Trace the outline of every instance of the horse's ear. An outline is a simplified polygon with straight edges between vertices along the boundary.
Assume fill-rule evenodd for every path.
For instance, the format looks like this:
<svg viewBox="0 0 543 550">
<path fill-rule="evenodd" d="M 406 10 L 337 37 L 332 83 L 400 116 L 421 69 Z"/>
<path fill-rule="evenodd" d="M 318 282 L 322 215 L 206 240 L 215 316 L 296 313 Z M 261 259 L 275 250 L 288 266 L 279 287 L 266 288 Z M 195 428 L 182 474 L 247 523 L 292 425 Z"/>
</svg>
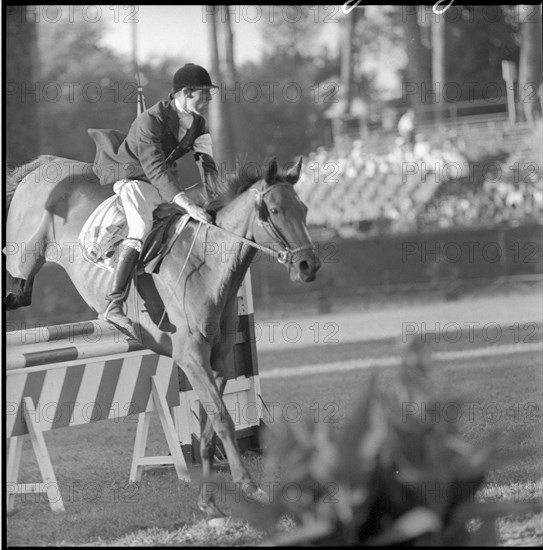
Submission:
<svg viewBox="0 0 543 550">
<path fill-rule="evenodd" d="M 297 183 L 300 177 L 301 170 L 302 164 L 302 158 L 301 156 L 298 162 L 294 167 L 290 168 L 286 174 L 285 178 L 289 183 L 293 184 Z"/>
<path fill-rule="evenodd" d="M 272 184 L 275 180 L 277 176 L 278 170 L 277 161 L 276 157 L 273 157 L 267 169 L 265 177 L 265 180 L 268 185 Z"/>
</svg>

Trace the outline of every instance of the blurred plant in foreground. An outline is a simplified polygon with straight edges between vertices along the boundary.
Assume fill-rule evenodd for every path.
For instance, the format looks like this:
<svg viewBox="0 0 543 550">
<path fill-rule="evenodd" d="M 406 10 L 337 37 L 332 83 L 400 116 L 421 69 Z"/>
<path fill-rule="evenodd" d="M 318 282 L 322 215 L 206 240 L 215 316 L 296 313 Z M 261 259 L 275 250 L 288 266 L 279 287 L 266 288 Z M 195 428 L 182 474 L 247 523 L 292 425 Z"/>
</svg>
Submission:
<svg viewBox="0 0 543 550">
<path fill-rule="evenodd" d="M 249 522 L 275 536 L 268 542 L 272 545 L 447 545 L 496 544 L 495 518 L 509 514 L 535 512 L 534 504 L 499 502 L 477 502 L 475 497 L 490 469 L 504 464 L 505 457 L 498 452 L 506 440 L 499 434 L 477 449 L 461 440 L 457 423 L 450 422 L 439 413 L 424 416 L 405 413 L 410 407 L 423 405 L 429 411 L 441 411 L 440 403 L 452 401 L 434 388 L 429 371 L 428 349 L 413 341 L 405 351 L 402 366 L 393 383 L 382 389 L 378 387 L 377 377 L 373 375 L 369 386 L 342 430 L 332 434 L 328 424 L 304 423 L 285 424 L 268 459 L 282 474 L 270 504 L 261 506 L 244 502 L 238 509 Z M 278 522 L 285 515 L 293 519 L 298 526 L 287 533 L 276 534 Z"/>
</svg>

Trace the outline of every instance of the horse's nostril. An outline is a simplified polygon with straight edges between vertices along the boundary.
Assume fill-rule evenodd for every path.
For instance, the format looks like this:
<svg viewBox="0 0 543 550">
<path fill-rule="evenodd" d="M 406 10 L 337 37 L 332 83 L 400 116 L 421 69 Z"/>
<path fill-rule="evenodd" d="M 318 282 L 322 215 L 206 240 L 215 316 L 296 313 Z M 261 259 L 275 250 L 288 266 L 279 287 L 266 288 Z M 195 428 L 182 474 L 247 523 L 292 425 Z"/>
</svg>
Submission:
<svg viewBox="0 0 543 550">
<path fill-rule="evenodd" d="M 303 260 L 305 261 L 301 261 L 299 265 L 300 270 L 303 272 L 307 271 L 309 268 L 307 261 Z"/>
</svg>

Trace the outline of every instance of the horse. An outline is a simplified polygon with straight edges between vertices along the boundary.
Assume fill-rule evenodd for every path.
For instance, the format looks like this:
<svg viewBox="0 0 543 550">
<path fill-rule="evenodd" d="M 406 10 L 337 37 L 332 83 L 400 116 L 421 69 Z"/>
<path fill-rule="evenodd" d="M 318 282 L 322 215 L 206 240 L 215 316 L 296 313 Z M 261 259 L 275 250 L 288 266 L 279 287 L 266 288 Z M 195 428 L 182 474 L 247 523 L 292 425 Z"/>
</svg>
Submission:
<svg viewBox="0 0 543 550">
<path fill-rule="evenodd" d="M 320 262 L 306 225 L 307 209 L 293 188 L 300 176 L 302 158 L 287 172 L 280 173 L 275 158 L 257 174 L 249 175 L 239 170 L 236 175 L 219 181 L 215 196 L 208 206 L 215 214 L 215 223 L 205 224 L 191 219 L 184 230 L 185 237 L 176 239 L 161 263 L 158 273 L 144 273 L 133 281 L 126 301 L 127 314 L 142 345 L 158 354 L 171 357 L 187 376 L 201 403 L 213 404 L 213 410 L 202 418 L 200 449 L 203 479 L 198 498 L 198 506 L 208 518 L 224 517 L 211 491 L 206 491 L 205 484 L 212 472 L 217 435 L 222 440 L 234 484 L 248 498 L 265 501 L 266 496 L 244 466 L 235 436 L 234 425 L 222 399 L 227 377 L 225 358 L 233 348 L 237 323 L 237 292 L 258 249 L 271 253 L 284 265 L 293 281 L 312 282 L 316 277 Z M 8 173 L 7 183 L 6 266 L 10 283 L 4 299 L 7 310 L 30 305 L 34 278 L 45 262 L 52 261 L 62 266 L 87 304 L 101 316 L 107 306 L 105 295 L 112 273 L 86 260 L 78 243 L 80 231 L 92 212 L 113 193 L 113 187 L 100 185 L 91 164 L 43 154 L 35 160 Z M 235 254 L 216 254 L 216 250 L 236 250 Z M 53 246 L 55 254 L 46 254 Z"/>
</svg>

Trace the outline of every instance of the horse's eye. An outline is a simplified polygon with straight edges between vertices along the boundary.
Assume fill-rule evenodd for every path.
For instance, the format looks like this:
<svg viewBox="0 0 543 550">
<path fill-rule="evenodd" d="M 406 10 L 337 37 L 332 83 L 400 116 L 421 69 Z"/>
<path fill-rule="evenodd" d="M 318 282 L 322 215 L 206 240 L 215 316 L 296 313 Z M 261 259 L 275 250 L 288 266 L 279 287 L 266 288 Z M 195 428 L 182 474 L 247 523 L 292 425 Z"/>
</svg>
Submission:
<svg viewBox="0 0 543 550">
<path fill-rule="evenodd" d="M 278 209 L 276 208 L 271 208 L 270 211 L 272 214 L 276 214 L 278 213 Z"/>
</svg>

